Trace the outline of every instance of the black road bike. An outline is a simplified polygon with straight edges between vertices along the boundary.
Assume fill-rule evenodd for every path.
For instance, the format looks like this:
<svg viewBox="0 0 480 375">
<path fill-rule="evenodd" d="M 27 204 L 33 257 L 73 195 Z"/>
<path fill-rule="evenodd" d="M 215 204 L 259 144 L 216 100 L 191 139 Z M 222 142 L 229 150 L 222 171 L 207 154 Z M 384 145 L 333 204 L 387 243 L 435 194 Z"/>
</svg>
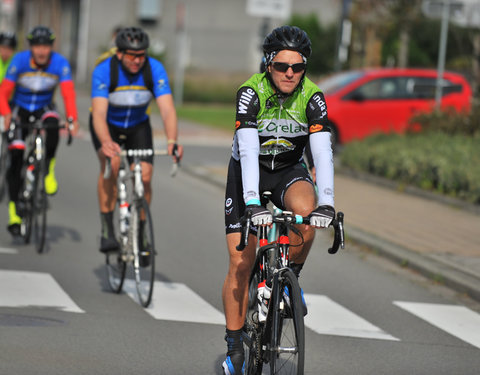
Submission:
<svg viewBox="0 0 480 375">
<path fill-rule="evenodd" d="M 288 235 L 290 230 L 299 235 L 303 239 L 295 224 L 310 224 L 310 218 L 295 215 L 291 212 L 275 210 L 273 216 L 273 227 L 269 236 L 267 227 L 259 227 L 259 246 L 249 282 L 249 298 L 248 309 L 243 332 L 243 340 L 245 348 L 245 374 L 262 374 L 263 369 L 269 374 L 293 374 L 298 375 L 304 373 L 305 348 L 304 314 L 306 313 L 303 298 L 297 277 L 289 267 L 289 247 L 299 244 L 290 244 Z M 335 254 L 339 248 L 344 248 L 343 212 L 338 212 L 335 220 L 330 224 L 334 229 L 333 246 L 327 251 L 331 254 Z M 258 284 L 263 282 L 271 289 L 270 298 L 262 303 L 267 303 L 266 310 L 266 316 L 261 316 L 258 306 L 257 289 Z M 251 224 L 251 217 L 248 212 L 243 220 L 241 241 L 237 248 L 240 252 L 248 243 L 248 235 Z M 270 244 L 266 238 L 270 238 Z M 269 195 L 264 193 L 264 197 Z"/>
<path fill-rule="evenodd" d="M 66 128 L 68 132 L 67 144 L 70 145 L 72 141 L 71 129 L 72 129 L 72 120 L 68 120 L 66 124 L 53 124 L 45 123 L 42 118 L 38 118 L 31 116 L 27 122 L 22 123 L 12 119 L 8 133 L 8 140 L 14 140 L 17 129 L 29 129 L 30 132 L 26 140 L 26 151 L 24 154 L 24 161 L 22 165 L 21 175 L 22 185 L 19 198 L 19 213 L 23 220 L 21 227 L 21 235 L 24 239 L 25 243 L 29 244 L 33 238 L 33 242 L 38 253 L 44 252 L 46 243 L 47 214 L 48 200 L 44 185 L 44 179 L 48 172 L 48 167 L 46 163 L 46 129 L 59 129 Z"/>
</svg>

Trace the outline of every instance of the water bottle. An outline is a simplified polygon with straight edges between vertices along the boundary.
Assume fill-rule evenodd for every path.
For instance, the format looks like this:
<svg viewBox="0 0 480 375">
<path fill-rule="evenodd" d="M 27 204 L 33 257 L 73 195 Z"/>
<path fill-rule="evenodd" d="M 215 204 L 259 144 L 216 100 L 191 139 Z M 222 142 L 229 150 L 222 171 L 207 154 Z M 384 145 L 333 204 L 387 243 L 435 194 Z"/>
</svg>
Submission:
<svg viewBox="0 0 480 375">
<path fill-rule="evenodd" d="M 34 175 L 33 173 L 34 169 L 34 164 L 29 164 L 26 170 L 25 183 L 25 187 L 24 196 L 27 200 L 30 197 L 33 189 Z"/>
<path fill-rule="evenodd" d="M 267 314 L 268 314 L 268 305 L 271 294 L 271 285 L 268 285 L 265 280 L 258 284 L 257 292 L 258 306 L 258 318 L 259 322 L 265 322 Z"/>
<path fill-rule="evenodd" d="M 119 212 L 120 216 L 120 230 L 122 234 L 124 234 L 128 231 L 129 225 L 129 206 L 128 202 L 124 202 L 120 204 Z"/>
</svg>

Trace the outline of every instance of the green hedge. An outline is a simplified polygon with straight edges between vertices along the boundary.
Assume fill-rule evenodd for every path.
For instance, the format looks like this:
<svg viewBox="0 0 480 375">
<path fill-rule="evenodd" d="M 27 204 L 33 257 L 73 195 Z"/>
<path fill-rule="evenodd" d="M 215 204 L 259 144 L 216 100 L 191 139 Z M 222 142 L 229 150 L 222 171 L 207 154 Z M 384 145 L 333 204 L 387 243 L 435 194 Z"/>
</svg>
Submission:
<svg viewBox="0 0 480 375">
<path fill-rule="evenodd" d="M 439 131 L 430 131 L 415 134 L 397 135 L 377 135 L 364 140 L 347 144 L 343 149 L 340 155 L 342 166 L 369 173 L 396 181 L 403 184 L 408 184 L 465 200 L 472 203 L 480 204 L 480 136 L 470 136 L 462 134 L 449 134 Z"/>
</svg>

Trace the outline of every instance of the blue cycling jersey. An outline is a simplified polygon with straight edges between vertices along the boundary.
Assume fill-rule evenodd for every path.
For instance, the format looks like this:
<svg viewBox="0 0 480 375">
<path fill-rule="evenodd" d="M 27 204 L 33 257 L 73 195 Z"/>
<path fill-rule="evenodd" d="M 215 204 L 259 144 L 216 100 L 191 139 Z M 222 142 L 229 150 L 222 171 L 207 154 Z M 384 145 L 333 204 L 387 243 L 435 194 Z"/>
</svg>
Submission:
<svg viewBox="0 0 480 375">
<path fill-rule="evenodd" d="M 50 61 L 47 66 L 43 68 L 39 68 L 34 65 L 32 58 L 31 51 L 29 50 L 17 53 L 12 60 L 7 71 L 5 78 L 16 83 L 15 90 L 12 100 L 13 104 L 32 112 L 45 107 L 52 103 L 54 92 L 58 84 L 64 81 L 72 81 L 71 68 L 66 58 L 52 50 Z"/>
<path fill-rule="evenodd" d="M 91 94 L 92 98 L 99 97 L 108 98 L 109 103 L 107 117 L 107 123 L 120 127 L 125 128 L 131 127 L 148 120 L 147 108 L 152 98 L 152 94 L 146 86 L 144 80 L 142 72 L 132 75 L 125 71 L 121 63 L 119 64 L 118 81 L 117 86 L 113 92 L 109 92 L 110 82 L 110 57 L 99 64 L 94 70 L 92 76 L 92 89 Z M 167 74 L 162 64 L 157 59 L 149 58 L 152 74 L 152 78 L 154 83 L 153 90 L 153 94 L 155 98 L 167 94 L 171 94 Z"/>
</svg>

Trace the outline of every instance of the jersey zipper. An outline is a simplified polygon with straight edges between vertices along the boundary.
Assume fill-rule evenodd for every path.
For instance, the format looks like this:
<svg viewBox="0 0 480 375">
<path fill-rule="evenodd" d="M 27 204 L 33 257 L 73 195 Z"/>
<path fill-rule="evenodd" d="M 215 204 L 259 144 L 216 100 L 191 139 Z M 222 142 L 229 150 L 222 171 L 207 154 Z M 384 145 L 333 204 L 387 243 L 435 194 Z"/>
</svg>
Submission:
<svg viewBox="0 0 480 375">
<path fill-rule="evenodd" d="M 278 146 L 278 140 L 279 138 L 278 131 L 277 129 L 276 136 L 276 146 L 274 153 L 272 157 L 271 169 L 273 172 L 275 163 L 275 158 L 277 154 L 277 149 L 276 149 Z M 280 109 L 278 117 L 278 121 L 282 120 L 281 119 L 282 112 L 283 108 L 283 103 L 279 103 L 280 105 Z"/>
</svg>

